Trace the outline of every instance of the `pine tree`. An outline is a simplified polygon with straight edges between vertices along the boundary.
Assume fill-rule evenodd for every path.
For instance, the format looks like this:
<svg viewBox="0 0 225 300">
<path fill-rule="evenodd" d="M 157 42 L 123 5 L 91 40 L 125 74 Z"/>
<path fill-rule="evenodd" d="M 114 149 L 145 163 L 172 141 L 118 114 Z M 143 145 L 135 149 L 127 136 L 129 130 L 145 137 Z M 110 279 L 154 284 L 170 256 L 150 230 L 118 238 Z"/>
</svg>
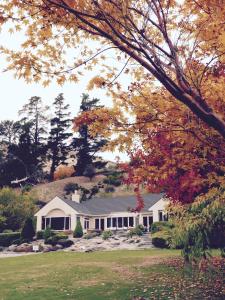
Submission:
<svg viewBox="0 0 225 300">
<path fill-rule="evenodd" d="M 55 116 L 51 120 L 51 126 L 50 135 L 48 141 L 48 145 L 49 153 L 48 157 L 51 161 L 50 174 L 50 179 L 52 180 L 54 176 L 54 173 L 57 167 L 61 164 L 66 164 L 66 158 L 67 160 L 70 148 L 68 144 L 68 138 L 73 135 L 67 131 L 71 125 L 71 119 L 69 118 L 70 114 L 68 111 L 70 105 L 63 103 L 65 102 L 62 92 L 56 98 L 53 104 L 55 108 Z"/>
<path fill-rule="evenodd" d="M 32 155 L 36 165 L 39 170 L 42 171 L 43 166 L 46 156 L 47 147 L 46 146 L 46 140 L 47 128 L 49 120 L 46 112 L 48 111 L 49 107 L 43 104 L 42 99 L 36 96 L 32 96 L 19 112 L 19 115 L 24 116 L 20 122 L 25 125 L 29 124 L 30 128 L 29 129 L 30 139 L 33 146 Z"/>
<path fill-rule="evenodd" d="M 90 135 L 89 130 L 87 125 L 81 125 L 78 130 L 78 136 L 73 139 L 72 144 L 72 148 L 76 151 L 76 155 L 77 161 L 75 168 L 75 175 L 80 176 L 84 175 L 85 171 L 91 166 L 96 169 L 102 168 L 106 164 L 98 159 L 97 160 L 96 153 L 108 142 L 99 136 L 94 138 Z M 100 100 L 96 98 L 90 99 L 88 94 L 82 94 L 82 100 L 80 108 L 80 113 L 103 107 L 98 104 Z"/>
</svg>

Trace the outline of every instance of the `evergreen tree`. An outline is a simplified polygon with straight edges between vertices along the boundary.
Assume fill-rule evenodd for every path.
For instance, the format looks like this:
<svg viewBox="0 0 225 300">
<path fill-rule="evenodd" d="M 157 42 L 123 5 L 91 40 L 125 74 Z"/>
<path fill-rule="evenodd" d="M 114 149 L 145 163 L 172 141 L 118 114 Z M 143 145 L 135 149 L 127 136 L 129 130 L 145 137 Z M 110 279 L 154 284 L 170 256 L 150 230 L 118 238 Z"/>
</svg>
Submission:
<svg viewBox="0 0 225 300">
<path fill-rule="evenodd" d="M 50 134 L 48 142 L 49 153 L 48 157 L 51 161 L 50 174 L 50 179 L 53 179 L 54 173 L 57 167 L 61 164 L 66 164 L 65 162 L 68 157 L 68 155 L 70 148 L 68 144 L 68 138 L 73 135 L 67 131 L 71 125 L 71 119 L 69 118 L 70 114 L 68 111 L 69 105 L 65 105 L 64 100 L 63 94 L 61 92 L 56 98 L 53 104 L 55 108 L 55 116 L 51 120 L 51 127 Z"/>
<path fill-rule="evenodd" d="M 50 107 L 44 105 L 41 98 L 36 96 L 34 96 L 29 99 L 28 103 L 23 106 L 22 110 L 19 111 L 19 114 L 23 116 L 23 118 L 20 122 L 22 123 L 23 129 L 25 129 L 24 133 L 20 137 L 19 149 L 21 145 L 21 150 L 24 146 L 25 148 L 26 154 L 28 157 L 27 163 L 30 167 L 35 165 L 34 172 L 34 177 L 38 178 L 43 176 L 43 167 L 46 157 L 47 148 L 46 141 L 47 128 L 49 119 L 46 113 Z M 29 127 L 29 133 L 27 132 Z"/>
<path fill-rule="evenodd" d="M 32 241 L 34 236 L 35 236 L 35 232 L 32 218 L 28 217 L 25 221 L 24 225 L 21 232 L 21 239 L 24 240 Z"/>
<path fill-rule="evenodd" d="M 102 168 L 106 163 L 100 161 L 96 156 L 96 153 L 105 145 L 107 141 L 99 136 L 94 138 L 90 135 L 89 130 L 87 125 L 81 125 L 78 130 L 78 136 L 73 138 L 72 144 L 72 148 L 76 151 L 76 155 L 77 161 L 75 168 L 75 175 L 80 176 L 84 175 L 85 172 L 89 166 L 93 166 L 93 168 L 98 169 Z M 100 99 L 94 98 L 91 100 L 87 94 L 82 94 L 82 100 L 80 108 L 80 113 L 88 111 L 102 107 L 99 104 Z"/>
</svg>

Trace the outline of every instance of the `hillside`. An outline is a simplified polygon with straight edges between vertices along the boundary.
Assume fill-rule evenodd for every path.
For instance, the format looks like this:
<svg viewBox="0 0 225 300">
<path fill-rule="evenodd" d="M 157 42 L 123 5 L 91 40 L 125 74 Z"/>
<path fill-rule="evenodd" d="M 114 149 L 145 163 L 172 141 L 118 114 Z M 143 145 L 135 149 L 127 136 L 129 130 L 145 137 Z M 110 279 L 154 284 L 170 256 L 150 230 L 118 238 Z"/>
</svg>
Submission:
<svg viewBox="0 0 225 300">
<path fill-rule="evenodd" d="M 89 189 L 100 182 L 102 182 L 105 177 L 104 175 L 96 175 L 90 182 L 89 178 L 83 176 L 79 177 L 71 177 L 63 179 L 48 183 L 41 184 L 34 187 L 32 190 L 37 196 L 39 200 L 44 202 L 48 202 L 54 198 L 56 196 L 63 197 L 64 195 L 64 186 L 68 183 L 76 183 L 87 189 Z M 108 193 L 104 192 L 104 189 L 101 190 L 96 196 L 113 197 L 125 195 L 130 195 L 134 194 L 132 186 L 128 188 L 128 187 L 124 185 L 122 185 L 118 187 L 115 187 L 115 191 L 112 193 Z"/>
</svg>

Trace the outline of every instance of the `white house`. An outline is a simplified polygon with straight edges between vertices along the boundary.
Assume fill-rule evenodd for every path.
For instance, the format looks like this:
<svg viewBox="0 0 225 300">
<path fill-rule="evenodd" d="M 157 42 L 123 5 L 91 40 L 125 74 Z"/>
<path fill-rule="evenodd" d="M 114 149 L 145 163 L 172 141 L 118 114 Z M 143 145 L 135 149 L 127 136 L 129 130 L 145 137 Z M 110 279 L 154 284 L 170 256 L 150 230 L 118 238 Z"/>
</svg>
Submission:
<svg viewBox="0 0 225 300">
<path fill-rule="evenodd" d="M 150 225 L 154 222 L 168 219 L 165 210 L 165 208 L 169 201 L 164 198 L 163 194 L 148 194 L 143 196 L 145 206 L 140 213 L 132 212 L 131 210 L 136 207 L 136 196 L 126 196 L 107 198 L 94 198 L 80 203 L 80 196 L 76 193 L 72 195 L 72 200 L 55 197 L 35 214 L 37 218 L 37 231 L 43 230 L 48 226 L 54 230 L 74 230 L 76 226 L 77 220 L 80 220 L 85 233 L 89 230 L 125 230 L 134 227 L 139 224 L 143 225 L 148 231 Z"/>
</svg>

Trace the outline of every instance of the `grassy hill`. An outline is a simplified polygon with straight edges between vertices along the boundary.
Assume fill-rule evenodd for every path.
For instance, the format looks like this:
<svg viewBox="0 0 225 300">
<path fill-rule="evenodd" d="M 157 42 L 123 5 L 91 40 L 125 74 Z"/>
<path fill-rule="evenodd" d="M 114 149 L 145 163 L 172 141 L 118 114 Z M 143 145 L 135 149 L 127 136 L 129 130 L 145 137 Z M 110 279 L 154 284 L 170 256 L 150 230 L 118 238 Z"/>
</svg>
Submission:
<svg viewBox="0 0 225 300">
<path fill-rule="evenodd" d="M 32 190 L 36 195 L 40 201 L 47 202 L 48 202 L 57 196 L 62 197 L 64 196 L 64 186 L 68 183 L 76 183 L 83 187 L 87 189 L 89 189 L 95 185 L 103 181 L 105 177 L 104 175 L 96 175 L 90 182 L 90 179 L 86 177 L 82 176 L 78 177 L 71 177 L 59 180 L 53 182 L 40 184 L 34 187 Z M 106 193 L 103 188 L 96 196 L 111 197 L 121 196 L 126 195 L 130 195 L 134 194 L 133 189 L 133 187 L 128 187 L 124 185 L 122 185 L 118 187 L 115 187 L 115 191 L 110 193 Z"/>
</svg>

